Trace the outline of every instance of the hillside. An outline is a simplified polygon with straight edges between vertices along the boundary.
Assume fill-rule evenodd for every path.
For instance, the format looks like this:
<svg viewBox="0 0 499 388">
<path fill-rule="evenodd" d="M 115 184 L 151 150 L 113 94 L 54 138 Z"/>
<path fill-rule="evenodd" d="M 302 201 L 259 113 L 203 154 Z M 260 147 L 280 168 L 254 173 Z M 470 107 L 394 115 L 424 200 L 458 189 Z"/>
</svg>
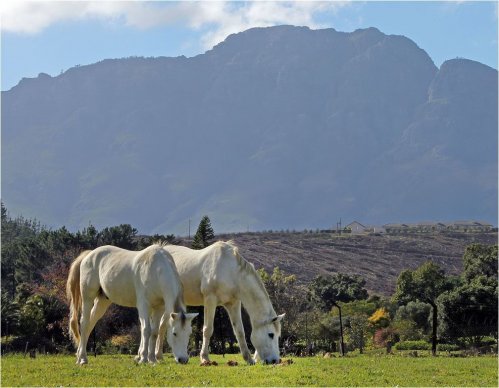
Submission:
<svg viewBox="0 0 499 388">
<path fill-rule="evenodd" d="M 283 229 L 326 228 L 340 216 L 380 224 L 397 221 L 478 219 L 497 224 L 497 70 L 467 59 L 450 59 L 438 69 L 425 51 L 407 37 L 385 34 L 373 27 L 346 33 L 332 29 L 312 30 L 304 27 L 282 26 L 253 29 L 232 35 L 211 50 L 195 57 L 107 59 L 91 65 L 75 67 L 55 77 L 41 73 L 37 78 L 25 79 L 2 96 L 2 199 L 13 213 L 43 220 L 52 227 L 66 226 L 73 231 L 92 223 L 96 228 L 130 222 L 143 233 L 187 234 L 187 223 L 208 213 L 216 231 Z"/>
<path fill-rule="evenodd" d="M 447 232 L 423 234 L 391 235 L 352 235 L 346 234 L 337 236 L 326 233 L 294 233 L 246 233 L 226 235 L 217 235 L 218 239 L 233 239 L 239 247 L 241 254 L 257 268 L 264 267 L 268 272 L 277 266 L 289 274 L 295 274 L 299 282 L 308 282 L 320 274 L 325 275 L 337 272 L 348 274 L 358 274 L 366 280 L 366 288 L 371 292 L 390 296 L 394 290 L 397 278 L 402 270 L 416 268 L 427 260 L 432 260 L 443 268 L 447 274 L 458 275 L 462 269 L 462 257 L 466 246 L 473 243 L 488 244 L 497 244 L 498 232 L 482 233 Z M 189 240 L 184 240 L 183 245 L 189 245 Z"/>
</svg>

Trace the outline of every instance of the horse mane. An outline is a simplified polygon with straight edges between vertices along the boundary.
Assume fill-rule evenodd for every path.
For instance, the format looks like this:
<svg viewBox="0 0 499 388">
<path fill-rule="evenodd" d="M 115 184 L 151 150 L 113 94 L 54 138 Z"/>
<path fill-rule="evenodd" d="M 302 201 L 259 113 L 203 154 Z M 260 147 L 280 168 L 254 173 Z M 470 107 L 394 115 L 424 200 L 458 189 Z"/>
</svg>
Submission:
<svg viewBox="0 0 499 388">
<path fill-rule="evenodd" d="M 163 241 L 161 240 L 155 240 L 157 241 L 153 241 L 152 245 L 156 245 L 160 247 L 163 247 L 171 245 L 174 245 L 169 242 L 164 240 Z"/>
<path fill-rule="evenodd" d="M 254 277 L 260 287 L 264 292 L 268 299 L 271 300 L 261 278 L 253 264 L 244 259 L 240 253 L 238 248 L 233 240 L 230 240 L 224 243 L 228 248 L 232 250 L 233 255 L 236 257 L 241 271 L 246 274 Z"/>
</svg>

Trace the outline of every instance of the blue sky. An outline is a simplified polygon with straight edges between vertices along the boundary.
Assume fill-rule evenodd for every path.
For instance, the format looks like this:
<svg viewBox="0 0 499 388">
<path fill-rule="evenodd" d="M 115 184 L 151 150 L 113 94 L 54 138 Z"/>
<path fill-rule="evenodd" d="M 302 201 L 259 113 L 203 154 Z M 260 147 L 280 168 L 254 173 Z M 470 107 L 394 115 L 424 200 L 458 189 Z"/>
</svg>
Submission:
<svg viewBox="0 0 499 388">
<path fill-rule="evenodd" d="M 311 1 L 243 2 L 218 1 L 180 2 L 161 1 L 149 2 L 101 1 L 97 2 L 83 1 L 37 1 L 3 0 L 0 5 L 1 19 L 1 90 L 8 90 L 17 84 L 22 77 L 34 77 L 43 72 L 55 76 L 76 65 L 90 64 L 108 58 L 118 58 L 132 56 L 193 56 L 204 52 L 230 34 L 253 27 L 284 24 L 305 25 L 311 28 L 329 28 L 349 32 L 359 28 L 376 27 L 386 34 L 405 35 L 426 51 L 438 66 L 447 59 L 462 57 L 478 61 L 497 69 L 498 57 L 498 5 L 496 1 L 482 2 L 446 1 L 442 2 L 376 1 L 343 1 L 315 2 Z"/>
</svg>

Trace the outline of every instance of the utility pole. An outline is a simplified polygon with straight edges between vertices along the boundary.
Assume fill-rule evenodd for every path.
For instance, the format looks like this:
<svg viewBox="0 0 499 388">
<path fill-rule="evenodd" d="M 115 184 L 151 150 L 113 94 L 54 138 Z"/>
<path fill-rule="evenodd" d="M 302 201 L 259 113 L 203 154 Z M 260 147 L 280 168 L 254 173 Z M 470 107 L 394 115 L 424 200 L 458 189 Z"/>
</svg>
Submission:
<svg viewBox="0 0 499 388">
<path fill-rule="evenodd" d="M 189 219 L 188 226 L 188 237 L 190 240 L 190 231 L 191 223 L 191 219 Z"/>
<path fill-rule="evenodd" d="M 335 303 L 335 305 L 338 309 L 339 313 L 340 331 L 340 352 L 341 356 L 345 356 L 345 345 L 344 343 L 343 332 L 342 317 L 341 308 L 339 304 Z"/>
</svg>

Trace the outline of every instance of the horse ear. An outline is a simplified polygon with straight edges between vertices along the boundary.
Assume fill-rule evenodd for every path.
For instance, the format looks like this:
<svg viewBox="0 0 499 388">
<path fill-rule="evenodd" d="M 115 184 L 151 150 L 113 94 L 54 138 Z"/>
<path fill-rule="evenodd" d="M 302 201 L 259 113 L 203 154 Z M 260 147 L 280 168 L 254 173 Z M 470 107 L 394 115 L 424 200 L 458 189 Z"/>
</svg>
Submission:
<svg viewBox="0 0 499 388">
<path fill-rule="evenodd" d="M 175 318 L 176 320 L 179 314 L 174 312 L 173 311 L 170 315 L 171 319 L 175 320 Z"/>
<path fill-rule="evenodd" d="M 285 314 L 284 312 L 283 314 L 276 316 L 273 320 L 272 318 L 272 322 L 279 322 L 284 318 Z"/>
<path fill-rule="evenodd" d="M 195 318 L 200 314 L 198 313 L 189 313 L 185 314 L 185 316 L 187 320 L 191 320 Z"/>
</svg>

